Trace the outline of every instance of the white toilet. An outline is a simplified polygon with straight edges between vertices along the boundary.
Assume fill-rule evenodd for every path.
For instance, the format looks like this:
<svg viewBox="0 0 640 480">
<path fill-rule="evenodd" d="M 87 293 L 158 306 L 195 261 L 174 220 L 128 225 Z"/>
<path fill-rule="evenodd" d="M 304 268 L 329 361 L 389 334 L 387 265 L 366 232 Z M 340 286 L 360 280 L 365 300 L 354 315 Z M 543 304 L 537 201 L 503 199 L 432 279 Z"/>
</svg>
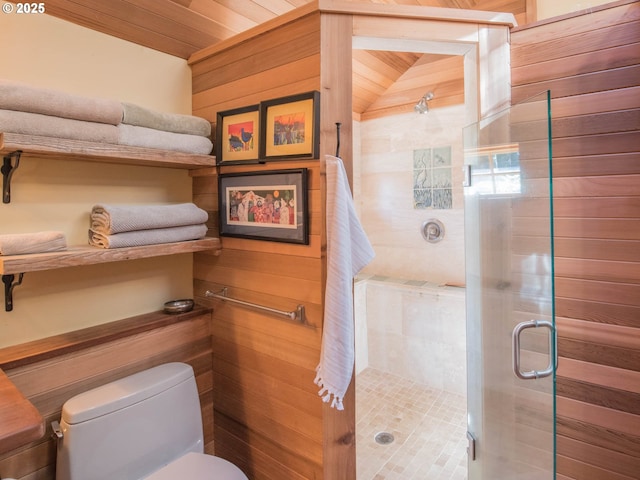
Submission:
<svg viewBox="0 0 640 480">
<path fill-rule="evenodd" d="M 226 460 L 203 453 L 203 436 L 200 405 L 193 370 L 189 365 L 182 363 L 167 363 L 96 388 L 73 397 L 64 403 L 58 432 L 56 480 L 174 480 L 178 479 L 201 480 L 248 480 L 239 468 Z"/>
</svg>

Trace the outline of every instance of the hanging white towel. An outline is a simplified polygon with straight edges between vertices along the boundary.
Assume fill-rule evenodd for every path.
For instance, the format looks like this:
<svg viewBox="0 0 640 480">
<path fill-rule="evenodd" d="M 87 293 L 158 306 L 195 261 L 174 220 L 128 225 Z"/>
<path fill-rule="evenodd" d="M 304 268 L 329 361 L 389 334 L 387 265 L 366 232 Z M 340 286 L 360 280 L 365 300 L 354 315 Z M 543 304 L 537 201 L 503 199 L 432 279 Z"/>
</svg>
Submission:
<svg viewBox="0 0 640 480">
<path fill-rule="evenodd" d="M 318 392 L 325 402 L 332 400 L 331 406 L 343 411 L 343 398 L 352 378 L 354 367 L 355 331 L 353 305 L 353 277 L 373 259 L 375 253 L 357 217 L 346 173 L 341 159 L 327 155 L 324 160 L 326 167 L 327 200 L 326 209 L 327 239 L 327 281 L 325 295 L 324 323 L 320 362 L 317 368 L 315 383 L 323 388 Z"/>
</svg>

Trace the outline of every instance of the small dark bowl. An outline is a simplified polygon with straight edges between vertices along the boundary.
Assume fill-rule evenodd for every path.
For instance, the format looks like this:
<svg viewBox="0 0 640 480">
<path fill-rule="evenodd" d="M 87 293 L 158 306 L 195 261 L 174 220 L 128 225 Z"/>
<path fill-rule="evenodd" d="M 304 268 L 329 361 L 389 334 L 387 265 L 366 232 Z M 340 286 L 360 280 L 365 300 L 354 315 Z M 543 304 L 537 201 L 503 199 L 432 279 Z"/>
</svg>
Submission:
<svg viewBox="0 0 640 480">
<path fill-rule="evenodd" d="M 190 311 L 194 308 L 194 299 L 180 299 L 167 302 L 164 305 L 164 309 L 165 313 L 174 314 L 180 313 L 184 313 Z"/>
</svg>

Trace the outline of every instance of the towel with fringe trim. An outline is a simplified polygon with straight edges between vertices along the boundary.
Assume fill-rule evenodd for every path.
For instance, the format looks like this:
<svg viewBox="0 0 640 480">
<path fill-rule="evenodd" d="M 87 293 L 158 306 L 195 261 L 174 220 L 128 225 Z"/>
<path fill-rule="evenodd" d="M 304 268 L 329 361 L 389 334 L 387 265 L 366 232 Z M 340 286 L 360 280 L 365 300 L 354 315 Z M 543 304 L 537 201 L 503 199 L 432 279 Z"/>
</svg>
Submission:
<svg viewBox="0 0 640 480">
<path fill-rule="evenodd" d="M 15 255 L 52 252 L 66 250 L 67 246 L 66 238 L 62 232 L 54 231 L 42 231 L 42 232 L 0 235 L 0 255 Z"/>
<path fill-rule="evenodd" d="M 105 235 L 117 234 L 122 232 L 203 224 L 208 221 L 208 213 L 191 202 L 167 205 L 121 205 L 99 204 L 93 206 L 90 216 L 90 229 L 97 233 Z"/>
<path fill-rule="evenodd" d="M 89 244 L 93 246 L 108 249 L 170 243 L 200 239 L 206 236 L 207 229 L 206 225 L 191 225 L 187 226 L 126 232 L 110 235 L 105 235 L 89 230 Z"/>
<path fill-rule="evenodd" d="M 343 399 L 352 377 L 354 368 L 355 331 L 353 305 L 353 277 L 374 258 L 375 253 L 357 217 L 346 173 L 341 159 L 327 155 L 324 160 L 326 165 L 327 231 L 327 273 L 323 330 L 320 362 L 317 368 L 315 382 L 322 389 L 318 392 L 325 403 L 331 401 L 331 407 L 343 410 Z"/>
<path fill-rule="evenodd" d="M 211 134 L 211 123 L 206 119 L 194 116 L 153 111 L 131 103 L 123 102 L 122 104 L 123 110 L 122 123 L 132 125 L 171 132 L 209 137 Z"/>
</svg>

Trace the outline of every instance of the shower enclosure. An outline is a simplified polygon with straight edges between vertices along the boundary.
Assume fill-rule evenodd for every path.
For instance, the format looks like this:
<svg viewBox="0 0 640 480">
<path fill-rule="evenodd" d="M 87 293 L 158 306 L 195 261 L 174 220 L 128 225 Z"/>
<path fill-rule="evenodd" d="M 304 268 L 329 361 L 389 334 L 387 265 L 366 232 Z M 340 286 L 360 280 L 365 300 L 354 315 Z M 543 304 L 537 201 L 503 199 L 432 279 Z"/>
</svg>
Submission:
<svg viewBox="0 0 640 480">
<path fill-rule="evenodd" d="M 362 223 L 376 251 L 376 257 L 359 276 L 355 284 L 356 342 L 356 410 L 357 480 L 381 478 L 388 480 L 433 479 L 466 480 L 466 369 L 464 259 L 463 163 L 462 130 L 466 124 L 464 104 L 431 110 L 427 116 L 411 112 L 357 123 L 357 143 L 361 146 L 354 171 L 355 199 Z M 415 208 L 415 182 L 428 169 L 447 179 L 451 202 L 448 208 Z M 440 223 L 446 231 L 441 241 L 432 244 L 423 235 L 423 224 Z M 395 441 L 385 444 L 376 443 L 380 432 L 393 434 Z"/>
<path fill-rule="evenodd" d="M 555 392 L 556 336 L 554 317 L 553 234 L 550 111 L 549 91 L 465 128 L 464 137 L 466 180 L 465 201 L 467 344 L 468 480 L 549 480 L 555 478 Z"/>
</svg>

